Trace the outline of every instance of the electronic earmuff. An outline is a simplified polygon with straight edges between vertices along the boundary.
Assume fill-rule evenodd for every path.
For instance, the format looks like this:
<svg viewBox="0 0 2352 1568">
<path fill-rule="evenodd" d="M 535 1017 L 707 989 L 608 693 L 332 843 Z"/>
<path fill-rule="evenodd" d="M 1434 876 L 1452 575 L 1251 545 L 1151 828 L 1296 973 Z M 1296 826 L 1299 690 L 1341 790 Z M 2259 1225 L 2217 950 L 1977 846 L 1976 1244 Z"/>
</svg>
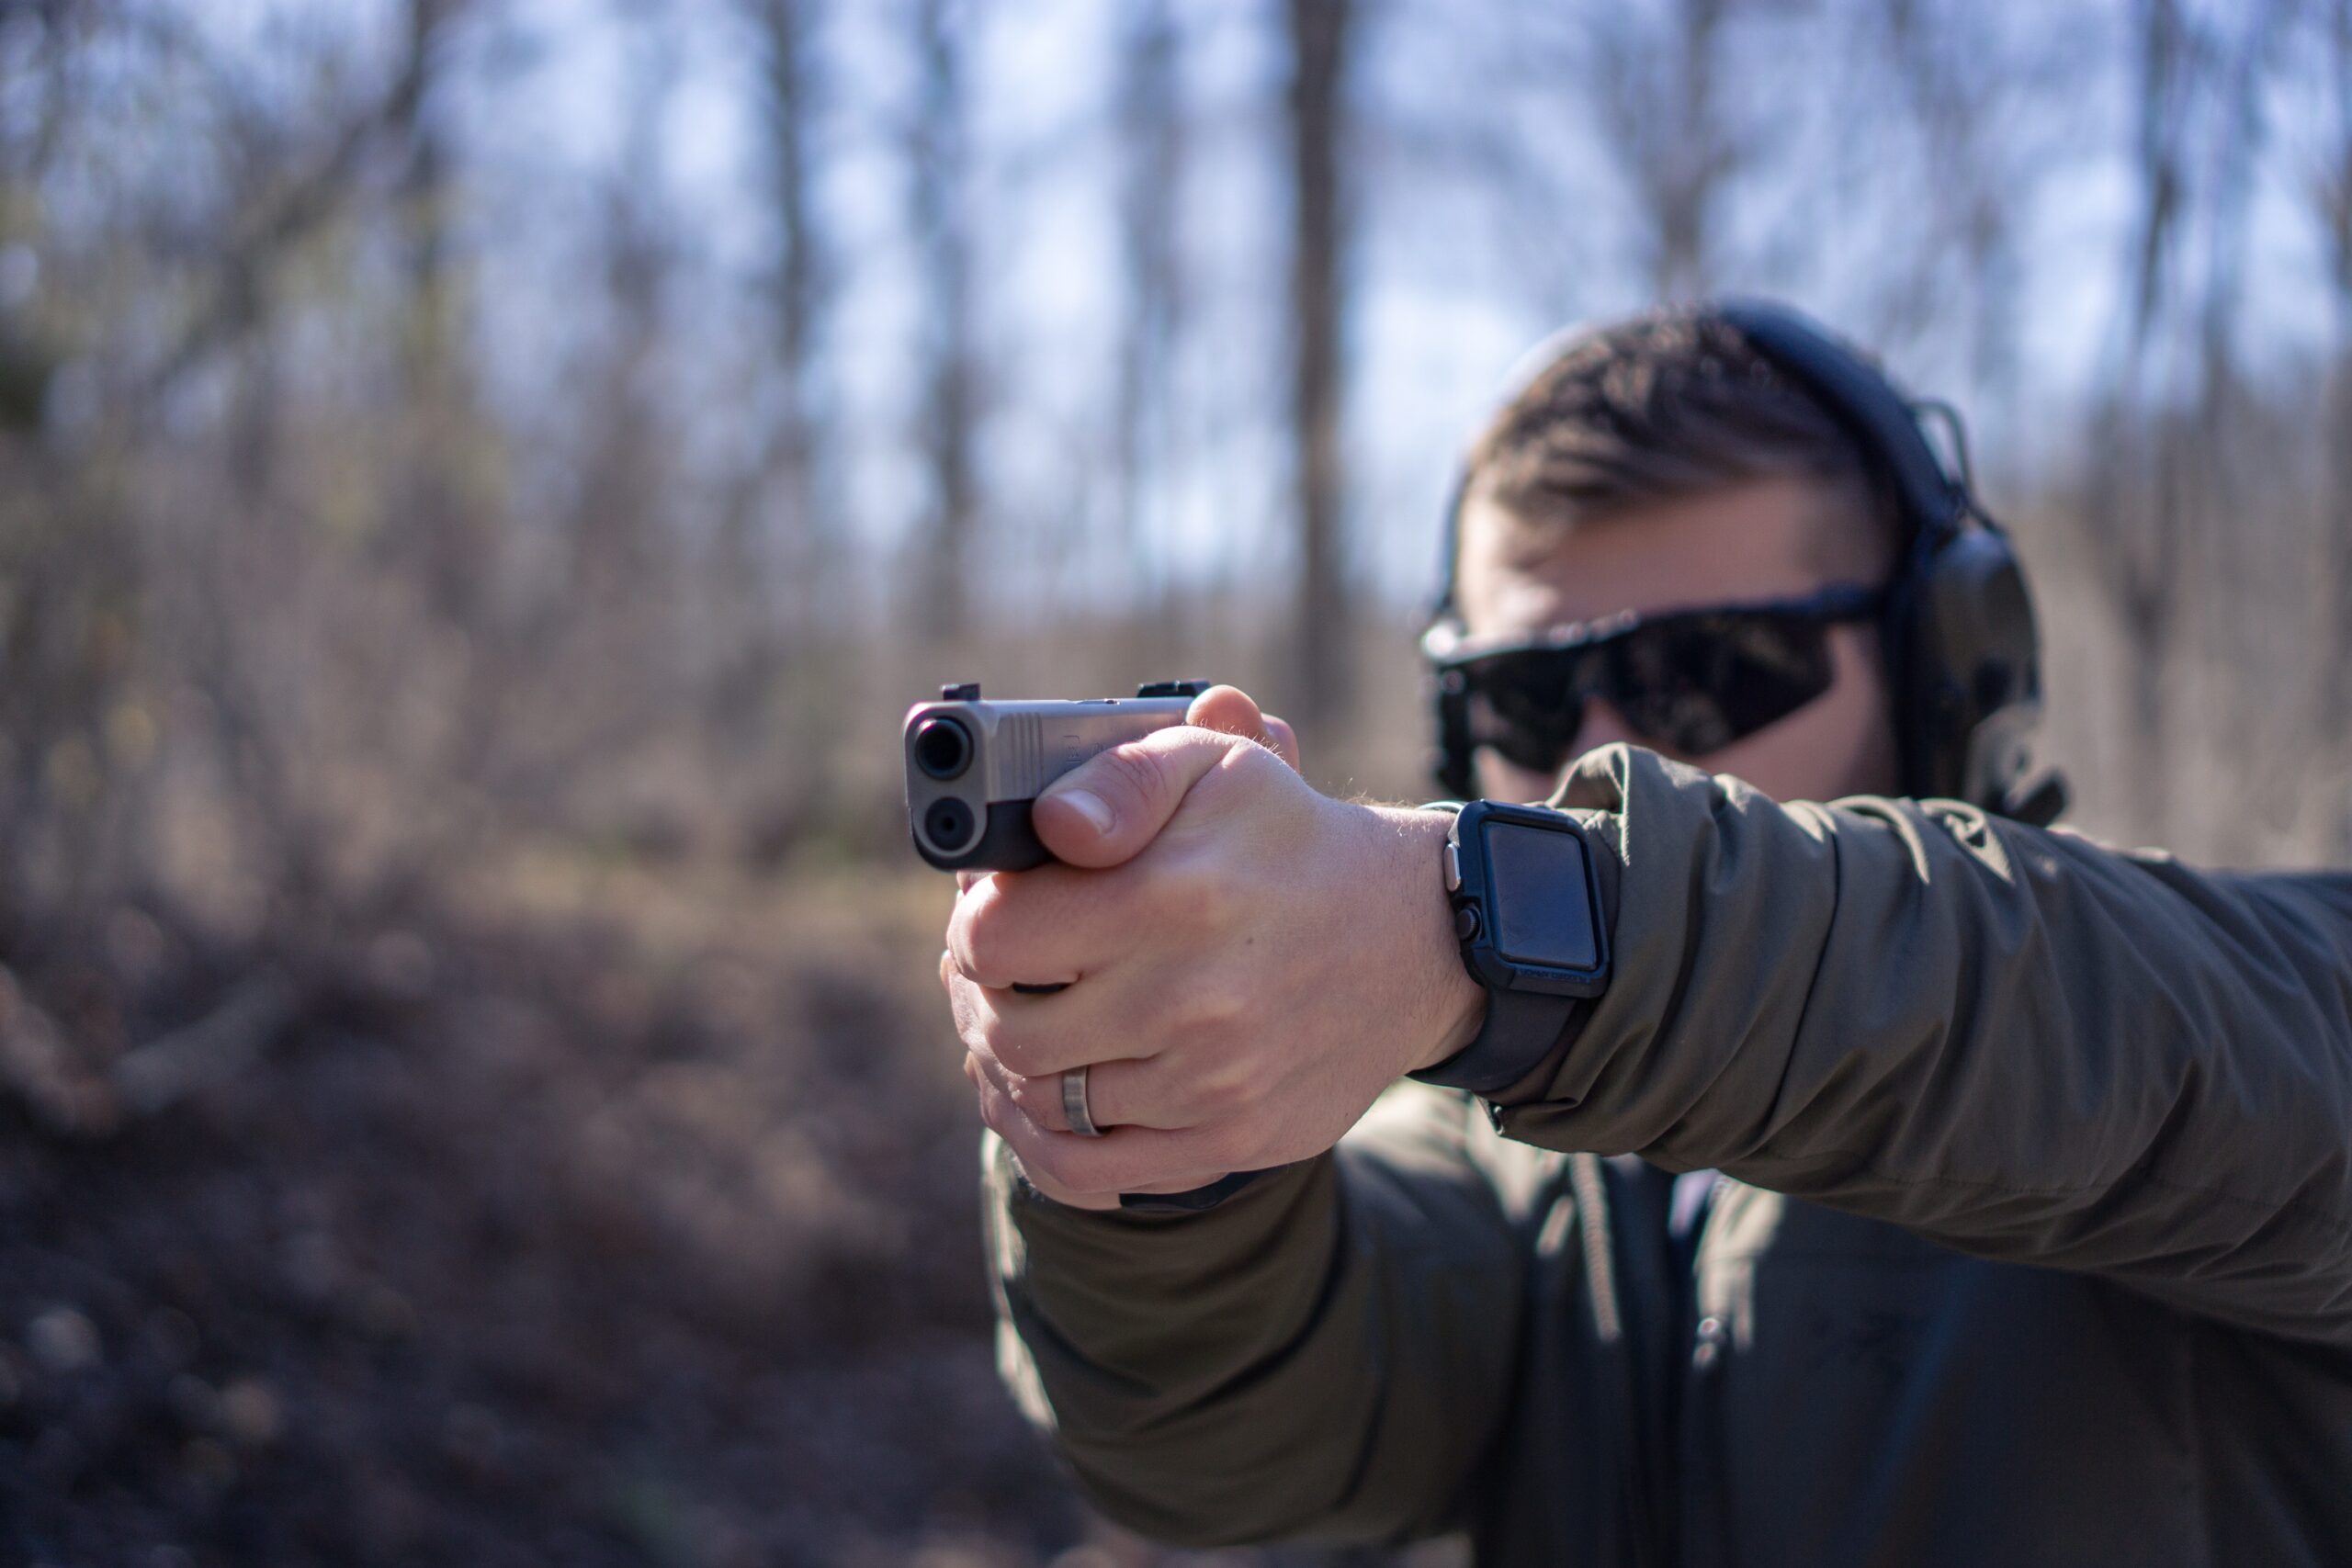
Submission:
<svg viewBox="0 0 2352 1568">
<path fill-rule="evenodd" d="M 1928 441 L 1917 407 L 1865 358 L 1792 309 L 1762 300 L 1734 299 L 1706 308 L 1835 417 L 1883 472 L 1904 515 L 1908 536 L 1880 627 L 1893 692 L 1905 792 L 1911 796 L 1957 798 L 2037 826 L 2054 820 L 2066 804 L 2064 783 L 2052 772 L 2030 779 L 2030 739 L 2041 708 L 2038 635 L 2022 570 L 2006 532 L 1985 513 L 1972 492 L 1958 420 L 1948 411 L 1960 472 L 1950 471 Z M 1465 799 L 1475 791 L 1468 698 L 1458 675 L 1438 677 L 1434 694 L 1437 748 L 1433 769 L 1442 789 Z M 1466 472 L 1457 478 L 1445 521 L 1442 585 L 1431 625 L 1455 623 L 1454 580 Z M 1568 334 L 1558 334 L 1541 344 L 1531 378 L 1555 359 Z"/>
</svg>

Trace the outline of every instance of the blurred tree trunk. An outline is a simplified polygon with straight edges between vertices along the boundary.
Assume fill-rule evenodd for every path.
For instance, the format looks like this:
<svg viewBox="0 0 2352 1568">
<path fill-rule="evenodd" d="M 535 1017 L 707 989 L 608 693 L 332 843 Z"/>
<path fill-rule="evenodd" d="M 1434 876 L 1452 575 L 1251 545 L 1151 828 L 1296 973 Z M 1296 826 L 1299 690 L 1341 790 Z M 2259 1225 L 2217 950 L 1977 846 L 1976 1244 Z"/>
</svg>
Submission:
<svg viewBox="0 0 2352 1568">
<path fill-rule="evenodd" d="M 775 278 L 778 378 L 782 390 L 775 445 L 785 524 L 792 537 L 788 555 L 795 570 L 795 620 L 804 622 L 820 611 L 831 561 L 816 492 L 815 332 L 820 303 L 820 250 L 811 196 L 812 73 L 807 57 L 815 8 L 809 0 L 767 0 L 763 8 L 768 55 L 768 123 L 775 208 L 780 251 Z"/>
<path fill-rule="evenodd" d="M 82 846 L 59 830 L 87 816 L 103 780 L 91 718 L 114 698 L 133 642 L 126 636 L 145 587 L 130 570 L 138 556 L 122 526 L 121 508 L 104 493 L 119 486 L 85 484 L 41 432 L 57 353 L 40 325 L 44 290 L 37 286 L 0 307 L 0 943 L 15 953 L 50 924 L 52 868 L 71 865 Z M 23 17 L 15 85 L 42 112 L 0 119 L 0 189 L 14 197 L 0 208 L 0 244 L 30 252 L 42 242 L 43 206 L 18 195 L 41 190 L 53 175 L 71 43 L 66 19 L 32 12 Z M 66 837 L 63 855 L 53 853 L 53 840 Z"/>
<path fill-rule="evenodd" d="M 2135 165 L 2141 202 L 2127 286 L 2128 311 L 2114 377 L 2098 420 L 2096 468 L 2086 511 L 2095 558 L 2123 639 L 2127 765 L 2136 831 L 2156 837 L 2165 831 L 2172 771 L 2165 705 L 2181 621 L 2182 579 L 2189 520 L 2182 486 L 2188 476 L 2160 416 L 2152 422 L 2145 398 L 2151 350 L 2158 345 L 2188 195 L 2190 104 L 2198 85 L 2188 25 L 2176 0 L 2139 0 L 2134 72 Z"/>
<path fill-rule="evenodd" d="M 644 609 L 660 553 L 656 536 L 672 446 L 654 372 L 666 338 L 662 299 L 672 263 L 658 224 L 633 192 L 638 182 L 624 176 L 606 196 L 601 242 L 610 334 L 594 383 L 582 389 L 587 441 L 584 469 L 574 513 L 571 558 L 571 589 L 576 607 L 619 617 L 596 628 L 592 616 L 582 630 L 619 635 L 633 611 Z"/>
<path fill-rule="evenodd" d="M 2327 468 L 2317 564 L 2318 625 L 2313 671 L 2314 731 L 2340 784 L 2352 780 L 2352 0 L 2328 0 L 2319 16 L 2331 113 L 2331 141 L 2315 191 L 2335 317 L 2335 346 L 2326 378 L 2325 436 Z M 2352 863 L 2352 796 L 2335 802 L 2335 852 L 2339 860 Z"/>
<path fill-rule="evenodd" d="M 1668 117 L 1676 123 L 1676 135 L 1660 149 L 1664 155 L 1650 171 L 1649 190 L 1657 224 L 1657 249 L 1653 287 L 1659 299 L 1697 295 L 1710 282 L 1708 220 L 1714 192 L 1734 159 L 1717 126 L 1713 68 L 1716 39 L 1727 8 L 1727 0 L 1683 0 L 1674 10 L 1680 92 L 1669 101 Z"/>
<path fill-rule="evenodd" d="M 761 62 L 759 110 L 766 154 L 766 186 L 775 259 L 764 281 L 774 344 L 755 379 L 764 395 L 755 400 L 764 424 L 759 449 L 722 512 L 715 560 L 719 647 L 711 716 L 723 735 L 749 736 L 788 647 L 816 638 L 834 575 L 834 541 L 828 536 L 818 497 L 818 327 L 823 302 L 823 256 L 812 197 L 813 82 L 808 51 L 818 12 L 810 0 L 745 0 L 745 15 Z"/>
<path fill-rule="evenodd" d="M 830 436 L 822 410 L 820 332 L 831 286 L 829 254 L 815 198 L 821 62 L 813 56 L 824 12 L 818 0 L 739 0 L 759 65 L 756 105 L 765 160 L 763 187 L 774 260 L 760 281 L 769 338 L 749 378 L 759 446 L 722 503 L 709 583 L 714 662 L 703 698 L 709 743 L 720 763 L 714 784 L 734 811 L 739 846 L 758 863 L 768 864 L 791 849 L 830 801 L 842 750 L 830 742 L 838 704 L 808 700 L 803 694 L 831 689 L 853 660 L 842 641 L 841 541 L 830 527 L 820 491 L 820 460 Z"/>
<path fill-rule="evenodd" d="M 1717 269 L 1713 251 L 1713 214 L 1724 186 L 1742 161 L 1741 139 L 1726 126 L 1717 84 L 1717 52 L 1733 0 L 1672 0 L 1662 9 L 1602 5 L 1593 12 L 1590 83 L 1605 133 L 1632 188 L 1652 294 L 1660 300 L 1696 298 L 1713 286 Z"/>
<path fill-rule="evenodd" d="M 1340 444 L 1341 427 L 1344 233 L 1341 152 L 1345 136 L 1345 89 L 1353 0 L 1290 0 L 1288 16 L 1294 70 L 1289 96 L 1294 195 L 1292 300 L 1295 333 L 1292 421 L 1299 554 L 1294 619 L 1293 691 L 1287 716 L 1306 729 L 1328 732 L 1346 716 L 1352 650 L 1340 532 L 1346 499 Z"/>
<path fill-rule="evenodd" d="M 217 437 L 225 509 L 210 521 L 210 536 L 184 563 L 196 609 L 184 653 L 193 686 L 204 695 L 211 747 L 249 829 L 238 851 L 271 892 L 275 914 L 300 919 L 316 913 L 330 894 L 330 839 L 316 806 L 321 760 L 307 753 L 303 712 L 288 699 L 287 661 L 270 636 L 275 611 L 288 595 L 301 556 L 300 534 L 281 488 L 288 400 L 276 287 L 248 300 L 250 313 L 230 346 L 230 397 Z M 272 266 L 256 275 L 275 281 L 279 273 Z"/>
<path fill-rule="evenodd" d="M 1177 217 L 1186 159 L 1178 76 L 1179 31 L 1169 0 L 1138 0 L 1121 44 L 1119 122 L 1125 166 L 1122 196 L 1127 302 L 1118 355 L 1114 460 L 1118 509 L 1118 541 L 1138 615 L 1154 624 L 1154 644 L 1169 641 L 1164 621 L 1172 604 L 1165 582 L 1147 582 L 1151 528 L 1147 511 L 1155 479 L 1165 479 L 1173 351 L 1182 327 L 1182 286 L 1177 240 Z M 1165 646 L 1154 646 L 1150 658 L 1164 657 Z"/>
<path fill-rule="evenodd" d="M 2017 192 L 2030 160 L 2052 156 L 2052 147 L 2025 148 L 2015 108 L 2043 88 L 2058 58 L 2075 67 L 2064 39 L 2042 39 L 2024 59 L 2002 48 L 2000 20 L 1969 0 L 1935 3 L 1856 6 L 1862 27 L 1883 27 L 1885 69 L 1856 71 L 1857 109 L 1916 126 L 1920 141 L 1920 175 L 1937 197 L 1919 211 L 1915 242 L 1898 260 L 1894 288 L 1871 331 L 1879 346 L 1928 334 L 1951 322 L 1959 290 L 1970 297 L 1970 357 L 1980 382 L 1999 389 L 2013 371 L 2019 266 L 2016 247 Z M 1869 140 L 1849 150 L 1865 160 L 1884 156 Z M 1839 188 L 1835 179 L 1823 182 L 1825 192 Z M 1824 209 L 1815 221 L 1839 216 Z"/>
<path fill-rule="evenodd" d="M 403 427 L 410 436 L 400 483 L 395 548 L 418 559 L 427 597 L 439 617 L 470 633 L 478 628 L 492 568 L 488 525 L 465 485 L 476 412 L 463 336 L 460 289 L 450 264 L 450 239 L 455 197 L 449 141 L 433 109 L 434 88 L 446 65 L 447 30 L 465 0 L 411 0 L 408 12 L 409 56 L 416 62 L 414 90 L 400 101 L 392 131 L 409 151 L 401 190 L 407 293 L 402 312 Z"/>
<path fill-rule="evenodd" d="M 2190 487 L 2188 534 L 2175 569 L 2182 575 L 2175 637 L 2188 641 L 2203 676 L 2220 675 L 2233 698 L 2268 678 L 2259 668 L 2262 623 L 2277 589 L 2257 543 L 2243 536 L 2245 518 L 2268 512 L 2277 526 L 2289 525 L 2293 512 L 2282 494 L 2266 493 L 2286 479 L 2283 457 L 2268 440 L 2268 424 L 2242 361 L 2241 315 L 2249 242 L 2256 228 L 2251 209 L 2271 124 L 2265 104 L 2282 0 L 2252 0 L 2217 26 L 2209 76 L 2213 118 L 2211 144 L 2201 152 L 2203 251 L 2194 319 L 2195 426 L 2189 446 L 2202 457 L 2182 478 Z M 2257 700 L 2211 701 L 2202 690 L 2191 696 L 2208 715 L 2201 741 L 2236 758 L 2257 754 L 2269 705 Z M 2267 809 L 2256 797 L 2248 802 L 2249 813 Z"/>
<path fill-rule="evenodd" d="M 2239 385 L 2237 319 L 2253 171 L 2267 132 L 2262 87 L 2280 12 L 2269 0 L 2232 13 L 2195 14 L 2177 0 L 2138 0 L 2132 71 L 2135 166 L 2140 202 L 2127 280 L 2128 310 L 2095 447 L 2100 463 L 2089 509 L 2096 558 L 2123 639 L 2127 753 L 2136 831 L 2168 838 L 2188 740 L 2242 756 L 2256 746 L 2250 706 L 2223 701 L 2198 726 L 2177 724 L 2178 676 L 2218 667 L 2225 682 L 2237 679 L 2251 657 L 2242 616 L 2264 593 L 2256 552 L 2216 536 L 2209 519 L 2247 514 L 2257 487 L 2245 468 L 2261 421 Z M 2186 259 L 2192 235 L 2203 240 L 2201 265 Z"/>
<path fill-rule="evenodd" d="M 952 649 L 971 630 L 969 580 L 978 499 L 973 448 L 978 409 L 972 306 L 972 244 L 964 49 L 967 14 L 952 0 L 916 0 L 913 18 L 920 84 L 910 138 L 913 234 L 918 247 L 925 321 L 922 357 L 924 392 L 918 447 L 924 453 L 931 484 L 927 518 L 920 531 L 921 569 L 912 575 L 922 592 L 915 609 L 917 637 Z"/>
</svg>

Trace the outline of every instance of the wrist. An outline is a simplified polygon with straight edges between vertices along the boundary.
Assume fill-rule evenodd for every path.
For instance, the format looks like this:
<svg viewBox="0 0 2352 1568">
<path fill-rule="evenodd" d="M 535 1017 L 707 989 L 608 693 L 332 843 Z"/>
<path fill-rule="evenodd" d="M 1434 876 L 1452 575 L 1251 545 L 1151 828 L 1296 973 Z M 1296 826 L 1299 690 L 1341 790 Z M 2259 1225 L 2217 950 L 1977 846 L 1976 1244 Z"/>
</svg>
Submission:
<svg viewBox="0 0 2352 1568">
<path fill-rule="evenodd" d="M 1406 913 L 1408 960 L 1429 1005 L 1402 1072 L 1423 1070 L 1457 1054 L 1477 1037 L 1487 1010 L 1487 992 L 1463 964 L 1444 876 L 1444 850 L 1453 820 L 1445 811 L 1379 807 L 1374 810 L 1385 823 L 1392 853 L 1385 881 L 1394 907 Z"/>
</svg>

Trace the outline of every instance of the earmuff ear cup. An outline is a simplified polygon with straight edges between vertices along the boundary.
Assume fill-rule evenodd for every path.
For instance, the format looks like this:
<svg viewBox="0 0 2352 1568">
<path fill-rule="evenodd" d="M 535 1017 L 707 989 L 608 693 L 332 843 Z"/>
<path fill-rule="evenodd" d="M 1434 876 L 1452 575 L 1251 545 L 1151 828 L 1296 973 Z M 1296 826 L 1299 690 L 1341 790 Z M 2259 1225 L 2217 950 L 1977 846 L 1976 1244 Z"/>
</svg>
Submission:
<svg viewBox="0 0 2352 1568">
<path fill-rule="evenodd" d="M 2027 788 L 2030 738 L 2041 708 L 2036 627 L 2021 569 L 2007 535 L 1981 513 L 1962 475 L 1949 473 L 1901 392 L 1866 358 L 1793 310 L 1767 301 L 1734 299 L 1714 308 L 1761 354 L 1809 389 L 1883 468 L 1911 526 L 1913 545 L 1893 590 L 1882 633 L 1893 692 L 1906 795 L 1957 798 L 2040 825 L 2054 818 L 2065 800 L 2063 783 L 2053 773 Z"/>
<path fill-rule="evenodd" d="M 1986 526 L 1966 528 L 1944 539 L 1925 560 L 1911 601 L 1905 655 L 1911 757 L 1926 764 L 1919 791 L 1999 807 L 2028 769 L 2030 738 L 2041 714 L 2037 626 L 2020 565 L 2007 536 Z"/>
</svg>

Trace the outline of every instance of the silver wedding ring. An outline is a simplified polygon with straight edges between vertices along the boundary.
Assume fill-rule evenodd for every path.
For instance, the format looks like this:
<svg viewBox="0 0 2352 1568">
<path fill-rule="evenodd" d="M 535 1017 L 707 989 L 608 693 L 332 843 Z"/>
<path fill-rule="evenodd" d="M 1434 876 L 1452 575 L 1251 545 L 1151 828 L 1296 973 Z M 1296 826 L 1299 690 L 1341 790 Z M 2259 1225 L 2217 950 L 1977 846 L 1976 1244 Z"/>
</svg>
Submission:
<svg viewBox="0 0 2352 1568">
<path fill-rule="evenodd" d="M 1064 1111 L 1072 1131 L 1081 1136 L 1099 1137 L 1103 1134 L 1095 1124 L 1089 1111 L 1087 1093 L 1090 1066 L 1082 1066 L 1061 1073 L 1061 1093 Z"/>
</svg>

